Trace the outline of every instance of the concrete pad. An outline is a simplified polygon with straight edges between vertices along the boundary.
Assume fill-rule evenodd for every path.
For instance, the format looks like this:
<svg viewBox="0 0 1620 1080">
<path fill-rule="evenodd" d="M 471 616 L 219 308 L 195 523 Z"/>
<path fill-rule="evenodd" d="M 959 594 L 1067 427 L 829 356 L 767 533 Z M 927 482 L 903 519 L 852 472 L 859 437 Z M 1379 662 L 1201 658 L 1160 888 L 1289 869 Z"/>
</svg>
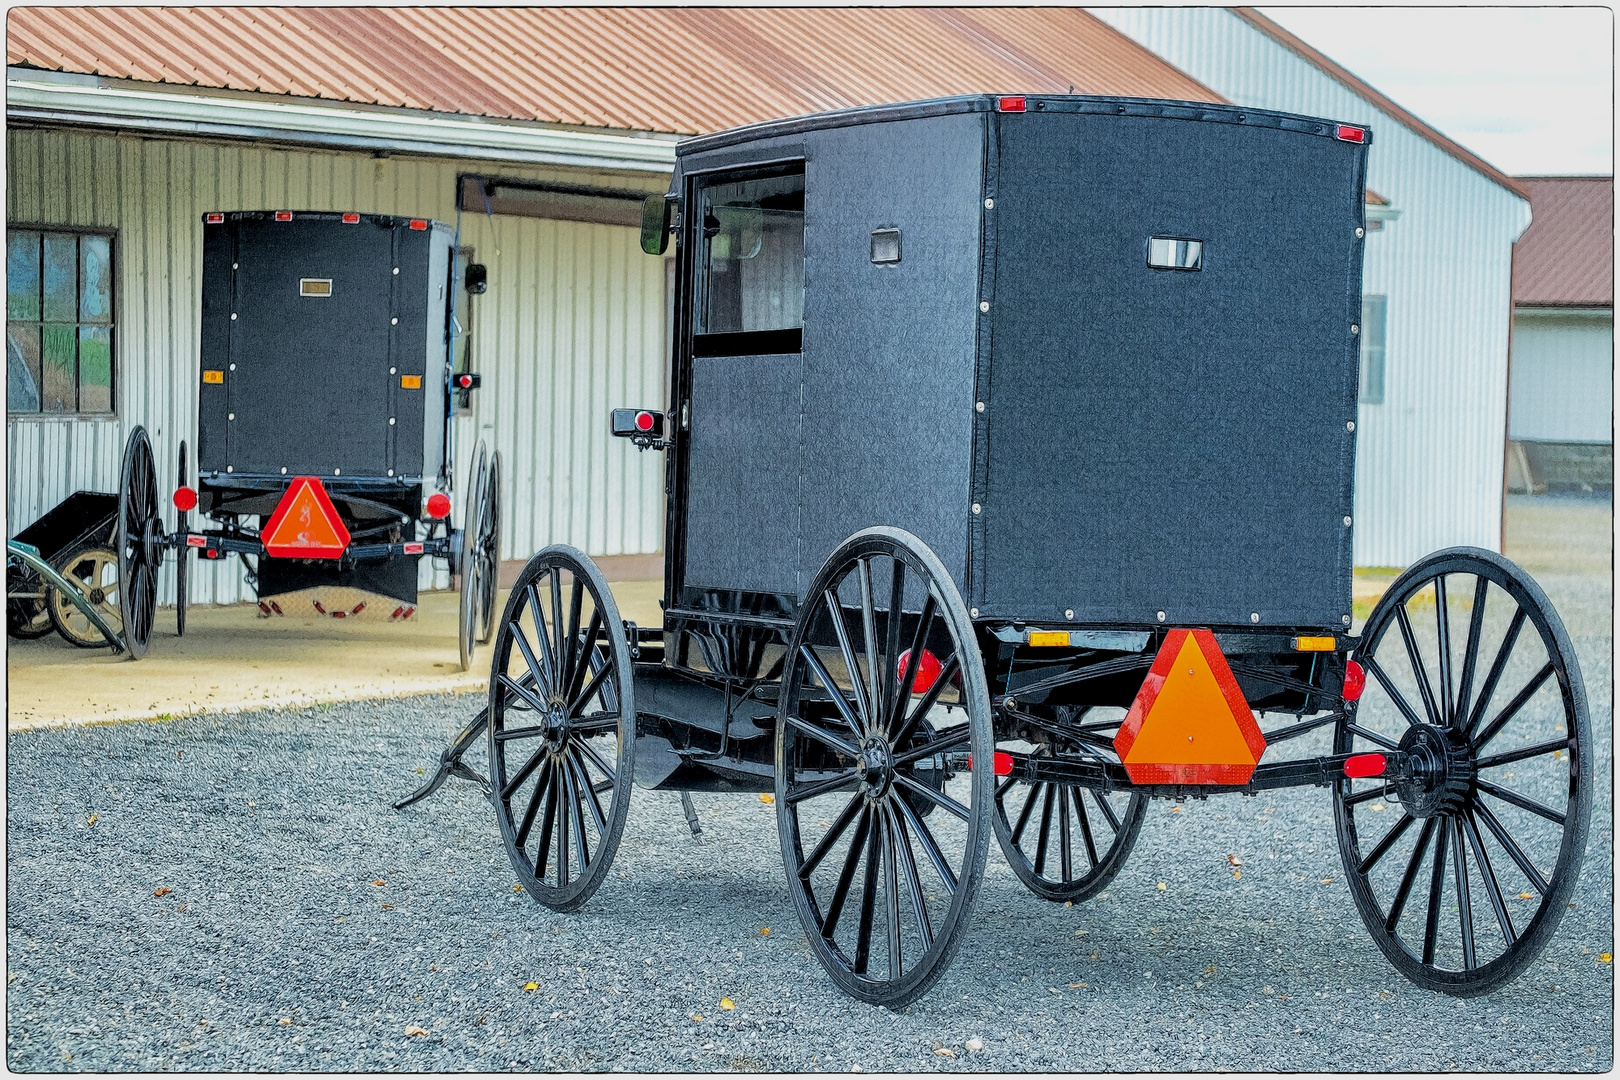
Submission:
<svg viewBox="0 0 1620 1080">
<path fill-rule="evenodd" d="M 227 711 L 439 692 L 482 694 L 488 683 L 489 646 L 479 649 L 471 671 L 460 671 L 457 641 L 458 595 L 451 592 L 423 593 L 415 618 L 397 622 L 301 617 L 263 618 L 255 604 L 190 608 L 186 637 L 174 637 L 174 609 L 160 609 L 148 656 L 132 662 L 107 650 L 83 650 L 70 645 L 54 634 L 34 641 L 7 640 L 7 718 L 9 731 L 76 723 L 101 723 L 179 715 L 209 710 Z M 643 626 L 662 626 L 662 580 L 613 582 L 611 586 L 623 617 Z"/>
</svg>

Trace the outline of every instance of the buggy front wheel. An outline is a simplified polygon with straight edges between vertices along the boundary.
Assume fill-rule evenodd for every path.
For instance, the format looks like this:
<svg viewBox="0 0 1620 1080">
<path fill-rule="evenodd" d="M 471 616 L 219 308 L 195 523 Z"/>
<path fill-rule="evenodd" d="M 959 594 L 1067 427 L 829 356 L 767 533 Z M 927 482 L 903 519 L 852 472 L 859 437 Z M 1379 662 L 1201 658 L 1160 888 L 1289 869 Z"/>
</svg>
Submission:
<svg viewBox="0 0 1620 1080">
<path fill-rule="evenodd" d="M 1582 861 L 1590 813 L 1593 747 L 1583 681 L 1570 639 L 1545 593 L 1516 564 L 1483 549 L 1454 548 L 1429 556 L 1396 579 L 1371 613 L 1352 658 L 1365 671 L 1365 692 L 1347 706 L 1335 736 L 1335 753 L 1403 752 L 1410 766 L 1404 775 L 1338 782 L 1333 795 L 1340 849 L 1353 899 L 1377 946 L 1403 975 L 1424 988 L 1459 996 L 1485 994 L 1509 982 L 1540 953 L 1568 907 Z"/>
<path fill-rule="evenodd" d="M 496 635 L 490 683 L 488 737 L 491 795 L 511 864 L 525 890 L 535 901 L 560 912 L 582 907 L 601 885 L 614 858 L 628 810 L 634 767 L 635 711 L 630 653 L 622 621 L 607 583 L 591 559 L 572 547 L 554 544 L 535 555 L 525 566 L 510 595 Z"/>
<path fill-rule="evenodd" d="M 943 975 L 964 938 L 987 850 L 994 763 L 990 705 L 983 663 L 971 622 L 955 583 L 932 552 L 916 537 L 896 529 L 875 527 L 852 536 L 830 555 L 805 595 L 784 665 L 777 726 L 775 794 L 780 839 L 789 891 L 813 952 L 838 986 L 854 998 L 899 1009 L 922 995 Z"/>
<path fill-rule="evenodd" d="M 144 427 L 136 425 L 127 440 L 121 471 L 117 523 L 114 535 L 118 560 L 118 593 L 122 630 L 129 659 L 138 659 L 147 653 L 153 628 L 157 595 L 157 572 L 163 549 L 157 485 L 151 445 Z"/>
</svg>

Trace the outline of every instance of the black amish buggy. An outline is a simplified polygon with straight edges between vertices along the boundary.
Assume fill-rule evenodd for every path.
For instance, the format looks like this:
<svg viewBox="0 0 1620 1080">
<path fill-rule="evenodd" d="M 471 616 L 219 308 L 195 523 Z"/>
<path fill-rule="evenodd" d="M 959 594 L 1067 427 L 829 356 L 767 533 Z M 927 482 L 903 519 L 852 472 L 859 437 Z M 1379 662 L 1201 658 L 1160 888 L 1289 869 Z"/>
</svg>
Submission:
<svg viewBox="0 0 1620 1080">
<path fill-rule="evenodd" d="M 788 889 L 813 951 L 843 991 L 899 1007 L 928 990 L 962 943 L 992 835 L 1018 878 L 1040 898 L 1079 903 L 1103 889 L 1129 856 L 1151 798 L 1201 798 L 1305 785 L 1328 787 L 1349 890 L 1378 948 L 1414 983 L 1457 995 L 1483 994 L 1522 972 L 1553 933 L 1578 876 L 1591 804 L 1591 737 L 1581 676 L 1567 635 L 1542 590 L 1511 562 L 1477 547 L 1442 550 L 1406 570 L 1353 633 L 1351 535 L 1368 130 L 1330 121 L 1229 106 L 1073 96 L 973 97 L 850 110 L 752 126 L 682 142 L 670 194 L 648 200 L 642 245 L 659 255 L 674 235 L 678 286 L 668 410 L 616 410 L 612 432 L 667 454 L 667 566 L 661 631 L 625 624 L 597 567 L 574 548 L 549 546 L 527 564 L 498 623 L 487 709 L 448 747 L 420 799 L 453 774 L 480 780 L 461 753 L 487 733 L 490 795 L 513 867 L 533 899 L 560 912 L 579 908 L 605 880 L 626 820 L 631 782 L 684 793 L 707 790 L 773 793 Z"/>
<path fill-rule="evenodd" d="M 499 457 L 477 446 L 462 530 L 450 527 L 452 394 L 478 388 L 478 375 L 453 369 L 458 279 L 453 231 L 437 221 L 349 212 L 212 212 L 204 215 L 197 487 L 189 487 L 186 443 L 180 443 L 175 501 L 179 529 L 164 531 L 150 443 L 142 426 L 132 430 L 123 457 L 116 530 L 119 594 L 124 634 L 133 657 L 148 650 L 156 601 L 156 571 L 167 549 L 177 551 L 177 630 L 185 632 L 188 555 L 213 560 L 242 556 L 264 615 L 306 610 L 336 618 L 412 616 L 417 602 L 418 559 L 441 556 L 461 578 L 460 646 L 463 669 L 493 630 L 500 512 Z M 465 273 L 467 291 L 483 291 L 482 266 Z M 213 527 L 191 530 L 188 513 L 195 508 Z"/>
</svg>

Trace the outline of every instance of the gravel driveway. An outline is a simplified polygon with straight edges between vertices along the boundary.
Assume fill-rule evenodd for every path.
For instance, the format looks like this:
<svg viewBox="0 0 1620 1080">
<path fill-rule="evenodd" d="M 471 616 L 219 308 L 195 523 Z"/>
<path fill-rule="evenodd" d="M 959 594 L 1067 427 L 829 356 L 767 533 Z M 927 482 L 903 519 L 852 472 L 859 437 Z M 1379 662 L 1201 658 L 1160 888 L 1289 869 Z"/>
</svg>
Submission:
<svg viewBox="0 0 1620 1080">
<path fill-rule="evenodd" d="M 1613 1058 L 1612 907 L 1612 593 L 1608 580 L 1549 567 L 1543 580 L 1575 634 L 1594 711 L 1596 788 L 1589 850 L 1573 907 L 1540 961 L 1501 993 L 1464 1002 L 1408 985 L 1371 945 L 1345 889 L 1325 790 L 1153 806 L 1132 860 L 1102 897 L 1073 908 L 1039 902 L 1019 886 L 993 844 L 970 938 L 945 980 L 903 1014 L 861 1005 L 838 994 L 808 952 L 782 881 L 772 808 L 753 795 L 696 796 L 705 832 L 690 836 L 675 794 L 637 790 L 613 877 L 580 914 L 557 917 L 516 891 L 491 811 L 474 788 L 458 781 L 404 813 L 387 805 L 414 785 L 479 699 L 438 697 L 16 734 L 8 739 L 8 1063 L 14 1070 L 501 1070 L 505 1069 L 760 1070 L 1609 1070 Z"/>
</svg>

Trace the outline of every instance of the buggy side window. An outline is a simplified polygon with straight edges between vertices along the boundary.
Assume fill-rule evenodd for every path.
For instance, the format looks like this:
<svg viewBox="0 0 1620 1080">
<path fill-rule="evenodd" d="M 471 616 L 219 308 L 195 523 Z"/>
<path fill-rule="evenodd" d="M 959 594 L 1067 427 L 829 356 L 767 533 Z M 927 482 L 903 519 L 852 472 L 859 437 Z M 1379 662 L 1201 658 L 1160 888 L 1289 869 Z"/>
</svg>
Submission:
<svg viewBox="0 0 1620 1080">
<path fill-rule="evenodd" d="M 700 189 L 701 229 L 694 332 L 698 335 L 728 334 L 791 330 L 802 327 L 804 296 L 804 174 L 798 173 L 709 184 Z"/>
</svg>

